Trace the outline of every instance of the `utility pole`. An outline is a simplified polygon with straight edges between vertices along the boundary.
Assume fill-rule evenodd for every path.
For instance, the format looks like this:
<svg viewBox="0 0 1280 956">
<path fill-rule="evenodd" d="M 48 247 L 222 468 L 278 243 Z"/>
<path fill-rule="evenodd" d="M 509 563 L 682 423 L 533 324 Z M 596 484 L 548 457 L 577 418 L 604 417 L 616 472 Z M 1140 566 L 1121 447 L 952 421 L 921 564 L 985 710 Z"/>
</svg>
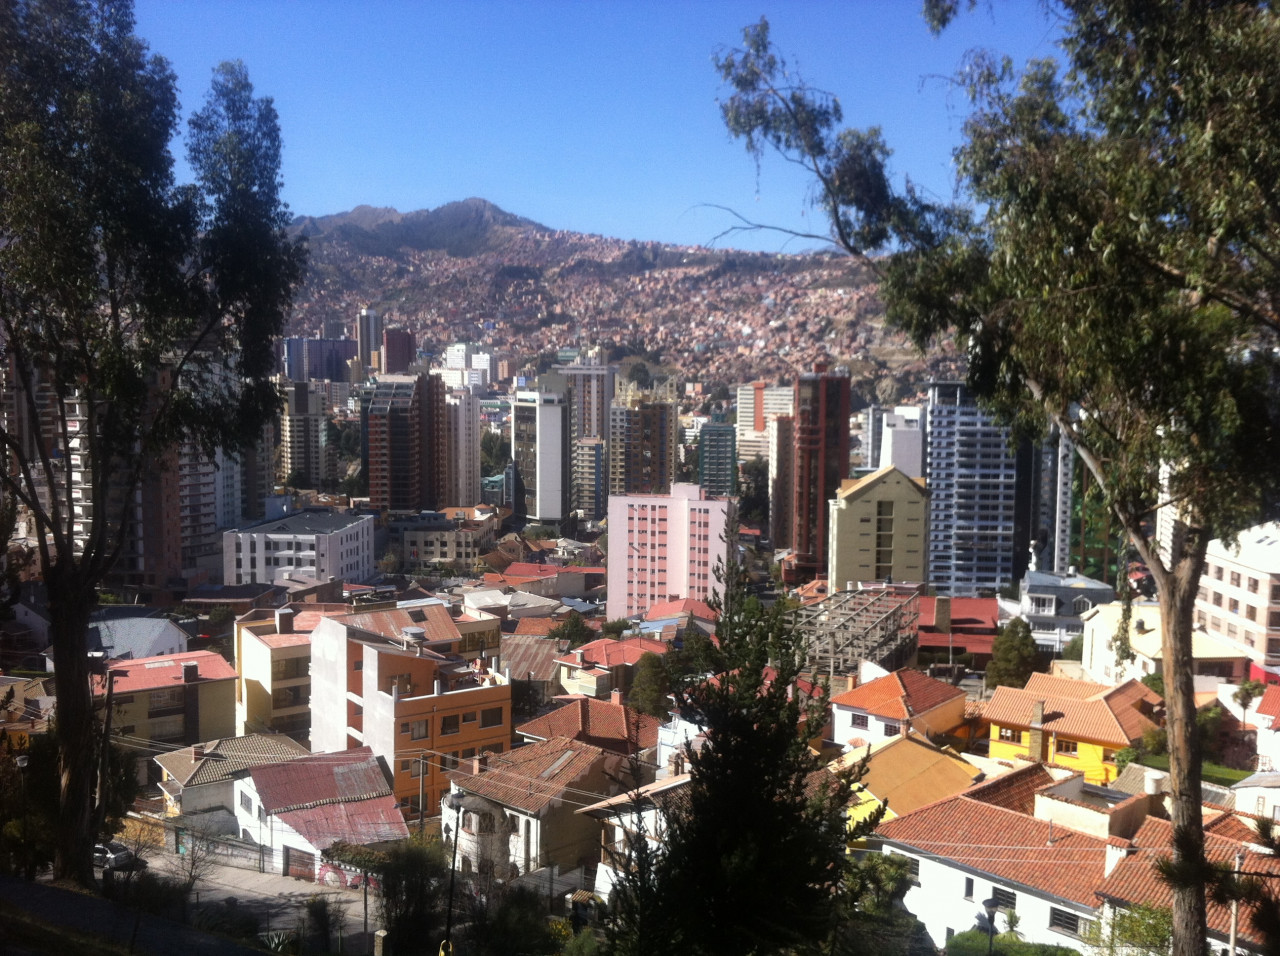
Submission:
<svg viewBox="0 0 1280 956">
<path fill-rule="evenodd" d="M 418 832 L 420 843 L 424 836 L 425 818 L 425 806 L 424 802 L 425 792 L 425 785 L 426 765 L 425 754 L 420 753 L 417 758 L 419 775 Z"/>
</svg>

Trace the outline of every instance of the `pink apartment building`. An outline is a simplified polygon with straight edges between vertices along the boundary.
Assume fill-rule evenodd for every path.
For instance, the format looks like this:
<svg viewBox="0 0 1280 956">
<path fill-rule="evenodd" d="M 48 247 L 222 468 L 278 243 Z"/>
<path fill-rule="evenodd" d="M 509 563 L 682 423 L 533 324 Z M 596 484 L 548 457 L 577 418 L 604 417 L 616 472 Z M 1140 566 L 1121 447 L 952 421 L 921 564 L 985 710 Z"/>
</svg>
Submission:
<svg viewBox="0 0 1280 956">
<path fill-rule="evenodd" d="M 644 614 L 654 604 L 686 598 L 706 601 L 718 588 L 715 572 L 717 564 L 726 562 L 736 542 L 736 499 L 708 495 L 698 484 L 674 483 L 668 495 L 614 495 L 609 498 L 608 527 L 608 585 L 607 615 L 610 620 Z"/>
</svg>

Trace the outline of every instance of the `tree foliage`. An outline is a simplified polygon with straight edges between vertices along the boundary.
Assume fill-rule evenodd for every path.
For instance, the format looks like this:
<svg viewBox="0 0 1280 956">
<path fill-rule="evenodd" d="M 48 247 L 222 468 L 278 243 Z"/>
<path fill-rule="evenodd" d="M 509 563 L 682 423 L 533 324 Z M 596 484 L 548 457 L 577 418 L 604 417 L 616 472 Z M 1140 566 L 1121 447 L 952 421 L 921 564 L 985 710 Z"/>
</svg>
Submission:
<svg viewBox="0 0 1280 956">
<path fill-rule="evenodd" d="M 168 65 L 133 34 L 132 6 L 125 0 L 65 0 L 36 4 L 10 1 L 0 5 L 0 324 L 9 408 L 0 435 L 6 458 L 0 483 L 33 517 L 39 567 L 48 591 L 59 710 L 61 785 L 56 867 L 59 875 L 85 882 L 91 878 L 93 727 L 84 637 L 97 586 L 116 562 L 133 521 L 132 503 L 145 478 L 174 465 L 174 451 L 185 442 L 203 454 L 248 447 L 277 406 L 272 343 L 279 334 L 304 268 L 304 248 L 286 236 L 289 212 L 280 200 L 280 136 L 271 100 L 256 98 L 242 63 L 215 69 L 210 97 L 189 121 L 189 159 L 196 183 L 177 186 L 169 149 L 179 118 L 175 78 Z M 70 481 L 68 463 L 81 469 L 80 481 Z"/>
<path fill-rule="evenodd" d="M 584 617 L 578 611 L 571 611 L 559 625 L 548 631 L 547 638 L 556 641 L 567 641 L 569 649 L 575 648 L 594 640 L 598 639 L 601 635 L 588 625 Z"/>
<path fill-rule="evenodd" d="M 666 720 L 672 707 L 669 696 L 671 689 L 671 681 L 663 659 L 651 652 L 645 652 L 637 662 L 635 675 L 627 699 L 628 706 L 642 713 Z"/>
<path fill-rule="evenodd" d="M 989 688 L 1001 686 L 1023 688 L 1031 674 L 1037 669 L 1038 651 L 1027 620 L 1015 618 L 999 629 L 993 641 L 991 659 L 986 668 L 986 683 Z"/>
<path fill-rule="evenodd" d="M 379 907 L 381 920 L 388 933 L 387 943 L 393 953 L 424 953 L 435 950 L 444 930 L 447 914 L 450 865 L 439 843 L 426 844 L 415 841 L 406 841 L 394 845 L 386 851 L 378 871 L 381 884 Z"/>
<path fill-rule="evenodd" d="M 741 576 L 729 569 L 717 632 L 727 669 L 717 677 L 675 689 L 681 714 L 702 728 L 702 747 L 685 746 L 691 781 L 666 808 L 662 850 L 648 849 L 621 887 L 622 907 L 617 952 L 762 953 L 800 952 L 828 943 L 838 921 L 848 831 L 845 815 L 855 773 L 830 773 L 808 743 L 821 735 L 825 717 L 821 691 L 803 681 L 800 639 L 783 613 L 745 598 Z M 878 822 L 878 817 L 860 825 L 869 832 Z"/>
<path fill-rule="evenodd" d="M 1021 69 L 988 54 L 971 55 L 961 79 L 973 103 L 955 159 L 968 206 L 929 203 L 909 186 L 895 189 L 879 130 L 844 130 L 838 100 L 799 81 L 772 49 L 765 21 L 744 31 L 744 46 L 717 59 L 732 94 L 721 104 L 725 122 L 755 156 L 768 147 L 809 168 L 835 244 L 877 271 L 891 322 L 922 344 L 954 336 L 968 357 L 970 386 L 1025 433 L 1054 422 L 1072 442 L 1111 510 L 1152 575 L 1161 605 L 1165 661 L 1189 661 L 1195 591 L 1211 538 L 1231 538 L 1263 517 L 1276 495 L 1280 439 L 1276 341 L 1280 322 L 1280 90 L 1265 80 L 1274 70 L 1280 22 L 1267 2 L 1206 3 L 1065 0 L 1060 23 L 1065 72 L 1046 59 Z M 1191 667 L 1174 665 L 1167 674 L 1175 846 L 1183 883 L 1174 886 L 1175 953 L 1199 953 L 1205 934 L 1205 869 Z M 961 6 L 953 0 L 926 0 L 926 13 L 933 28 L 945 26 Z M 1157 544 L 1154 516 L 1169 520 L 1168 550 Z M 887 259 L 865 260 L 870 252 L 884 249 Z"/>
</svg>

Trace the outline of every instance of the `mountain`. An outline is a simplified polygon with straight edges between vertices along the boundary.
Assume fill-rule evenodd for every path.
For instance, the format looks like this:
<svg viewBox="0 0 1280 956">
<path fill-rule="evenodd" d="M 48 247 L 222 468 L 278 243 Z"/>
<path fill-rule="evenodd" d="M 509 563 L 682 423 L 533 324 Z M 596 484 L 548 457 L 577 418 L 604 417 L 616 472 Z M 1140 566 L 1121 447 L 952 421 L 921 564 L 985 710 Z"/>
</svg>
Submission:
<svg viewBox="0 0 1280 956">
<path fill-rule="evenodd" d="M 892 400 L 931 375 L 954 374 L 955 356 L 946 350 L 924 360 L 885 327 L 873 275 L 863 266 L 837 254 L 779 255 L 615 239 L 551 229 L 475 198 L 414 212 L 364 206 L 336 215 L 296 218 L 291 231 L 306 237 L 311 251 L 309 276 L 295 303 L 291 335 L 348 335 L 359 308 L 371 306 L 383 313 L 387 324 L 399 324 L 414 331 L 421 347 L 435 353 L 454 341 L 481 341 L 522 364 L 566 346 L 601 343 L 618 355 L 637 354 L 707 384 L 731 384 L 763 378 L 785 381 L 821 362 L 847 364 L 864 399 Z"/>
</svg>

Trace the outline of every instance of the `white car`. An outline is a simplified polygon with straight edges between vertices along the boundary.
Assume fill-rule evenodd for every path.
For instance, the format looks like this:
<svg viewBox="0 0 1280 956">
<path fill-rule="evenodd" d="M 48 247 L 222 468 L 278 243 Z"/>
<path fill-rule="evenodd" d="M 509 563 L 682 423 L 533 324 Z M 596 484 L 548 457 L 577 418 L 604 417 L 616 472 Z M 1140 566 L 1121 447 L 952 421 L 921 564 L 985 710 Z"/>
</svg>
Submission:
<svg viewBox="0 0 1280 956">
<path fill-rule="evenodd" d="M 129 870 L 145 867 L 145 862 L 136 857 L 129 848 L 118 842 L 97 843 L 94 848 L 94 865 L 109 870 Z"/>
</svg>

